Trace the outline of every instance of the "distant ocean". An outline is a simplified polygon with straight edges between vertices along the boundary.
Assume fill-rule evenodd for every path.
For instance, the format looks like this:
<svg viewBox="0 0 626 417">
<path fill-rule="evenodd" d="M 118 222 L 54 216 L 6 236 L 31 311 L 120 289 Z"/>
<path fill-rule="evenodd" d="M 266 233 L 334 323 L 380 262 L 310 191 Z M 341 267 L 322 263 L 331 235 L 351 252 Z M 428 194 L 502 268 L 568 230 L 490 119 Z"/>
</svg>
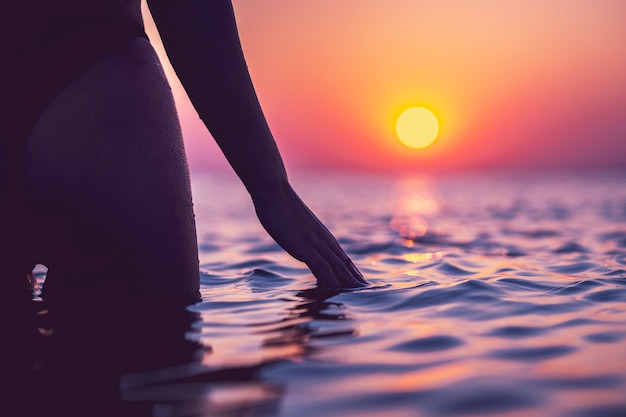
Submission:
<svg viewBox="0 0 626 417">
<path fill-rule="evenodd" d="M 250 379 L 237 382 L 222 392 L 222 399 L 234 409 L 249 407 L 250 411 L 223 415 L 336 416 L 430 416 L 475 415 L 626 416 L 626 172 L 583 171 L 524 174 L 501 172 L 462 175 L 389 177 L 316 175 L 293 178 L 296 189 L 336 235 L 372 285 L 367 289 L 341 293 L 315 291 L 309 271 L 282 253 L 257 224 L 247 197 L 236 182 L 210 177 L 197 178 L 194 184 L 200 234 L 204 302 L 192 308 L 201 314 L 200 341 L 213 349 L 205 359 L 207 367 L 224 369 L 255 368 Z"/>
<path fill-rule="evenodd" d="M 200 246 L 202 302 L 190 308 L 195 318 L 185 337 L 197 347 L 187 364 L 126 373 L 120 380 L 123 402 L 147 405 L 154 416 L 408 417 L 413 416 L 626 416 L 626 171 L 583 171 L 540 173 L 495 172 L 433 176 L 319 175 L 292 175 L 296 190 L 338 238 L 372 285 L 359 291 L 316 291 L 313 277 L 304 266 L 288 257 L 264 232 L 241 185 L 230 176 L 196 175 L 193 182 Z M 145 352 L 169 352 L 147 338 Z M 158 333 L 160 324 L 154 319 L 152 334 Z"/>
</svg>

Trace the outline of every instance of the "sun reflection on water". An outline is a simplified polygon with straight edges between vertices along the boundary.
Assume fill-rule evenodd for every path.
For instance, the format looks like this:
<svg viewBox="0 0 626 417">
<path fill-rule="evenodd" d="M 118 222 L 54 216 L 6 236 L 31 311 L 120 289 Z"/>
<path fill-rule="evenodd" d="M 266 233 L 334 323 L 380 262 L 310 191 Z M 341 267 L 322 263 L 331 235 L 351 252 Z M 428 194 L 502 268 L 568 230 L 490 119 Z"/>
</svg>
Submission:
<svg viewBox="0 0 626 417">
<path fill-rule="evenodd" d="M 585 187 L 565 192 L 558 205 L 552 202 L 556 193 L 550 183 L 540 182 L 534 184 L 483 177 L 477 180 L 419 177 L 378 183 L 364 180 L 332 181 L 333 187 L 318 180 L 309 183 L 314 207 L 371 282 L 370 288 L 329 294 L 301 291 L 314 285 L 307 269 L 295 267 L 252 231 L 244 238 L 230 238 L 225 227 L 234 219 L 229 216 L 217 233 L 233 244 L 226 261 L 208 251 L 202 253 L 206 274 L 204 298 L 204 342 L 214 347 L 207 364 L 261 368 L 263 377 L 288 387 L 281 401 L 282 416 L 353 415 L 376 417 L 380 415 L 416 416 L 439 415 L 572 415 L 569 411 L 586 407 L 599 416 L 604 403 L 625 411 L 620 394 L 626 385 L 624 313 L 625 217 L 613 208 L 609 217 L 601 213 L 626 201 L 623 186 L 611 186 L 601 194 L 597 190 L 602 184 L 580 182 Z M 595 193 L 593 202 L 584 190 Z"/>
<path fill-rule="evenodd" d="M 393 215 L 389 224 L 392 230 L 396 231 L 400 235 L 402 244 L 408 247 L 412 247 L 414 239 L 426 235 L 429 229 L 429 225 L 425 216 L 436 214 L 439 210 L 439 205 L 432 195 L 429 188 L 429 181 L 424 178 L 409 178 L 397 183 L 395 191 L 396 199 L 393 206 Z"/>
</svg>

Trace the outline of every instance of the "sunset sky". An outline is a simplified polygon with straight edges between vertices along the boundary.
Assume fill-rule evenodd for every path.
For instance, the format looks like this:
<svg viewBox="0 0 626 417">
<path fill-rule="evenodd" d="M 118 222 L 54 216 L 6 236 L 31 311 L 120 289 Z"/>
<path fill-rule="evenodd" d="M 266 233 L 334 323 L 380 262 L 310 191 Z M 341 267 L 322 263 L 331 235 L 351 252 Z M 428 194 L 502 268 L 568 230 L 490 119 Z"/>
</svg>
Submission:
<svg viewBox="0 0 626 417">
<path fill-rule="evenodd" d="M 626 1 L 616 0 L 506 1 L 332 0 L 305 1 L 295 0 L 234 1 L 241 39 L 258 95 L 289 169 L 314 168 L 366 171 L 456 169 L 511 166 L 518 167 L 589 166 L 626 166 Z M 177 100 L 192 170 L 221 169 L 227 165 L 169 70 Z M 418 150 L 405 148 L 395 137 L 394 123 L 401 111 L 415 105 L 429 108 L 440 121 L 440 136 L 429 148 Z M 148 21 L 148 34 L 154 39 L 155 30 Z"/>
</svg>

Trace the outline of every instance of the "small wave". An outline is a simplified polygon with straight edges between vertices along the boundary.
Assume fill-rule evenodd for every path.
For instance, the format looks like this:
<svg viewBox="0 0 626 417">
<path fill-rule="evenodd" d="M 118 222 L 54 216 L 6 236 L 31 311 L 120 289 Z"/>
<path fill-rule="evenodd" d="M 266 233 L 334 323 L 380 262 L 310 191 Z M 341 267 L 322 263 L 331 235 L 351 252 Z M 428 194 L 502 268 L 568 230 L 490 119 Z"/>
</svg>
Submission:
<svg viewBox="0 0 626 417">
<path fill-rule="evenodd" d="M 516 339 L 537 336 L 544 334 L 548 329 L 539 327 L 517 326 L 505 326 L 494 329 L 484 335 L 490 336 L 501 337 L 509 339 Z"/>
<path fill-rule="evenodd" d="M 499 386 L 481 384 L 478 386 L 467 386 L 459 387 L 455 390 L 448 389 L 443 392 L 440 400 L 433 411 L 433 415 L 493 415 L 535 407 L 541 405 L 544 401 L 535 393 L 521 391 L 518 389 Z M 535 414 L 530 411 L 529 415 Z"/>
<path fill-rule="evenodd" d="M 605 252 L 604 251 L 604 255 L 608 256 L 614 259 L 614 261 L 620 264 L 621 265 L 626 265 L 626 251 L 619 249 L 613 249 Z"/>
<path fill-rule="evenodd" d="M 515 219 L 524 209 L 523 202 L 518 202 L 513 204 L 508 208 L 494 207 L 490 207 L 487 209 L 491 215 L 495 219 L 509 221 Z"/>
<path fill-rule="evenodd" d="M 408 297 L 399 298 L 400 301 L 392 308 L 401 309 L 411 309 L 441 305 L 451 304 L 457 302 L 461 302 L 471 305 L 476 303 L 484 305 L 490 302 L 498 301 L 499 289 L 490 283 L 478 280 L 467 280 L 452 286 L 434 288 L 428 289 Z"/>
<path fill-rule="evenodd" d="M 626 337 L 626 333 L 619 331 L 608 331 L 604 332 L 593 333 L 585 336 L 584 339 L 591 342 L 596 343 L 605 344 L 618 342 L 622 340 Z"/>
<path fill-rule="evenodd" d="M 589 251 L 590 250 L 576 242 L 568 242 L 553 251 L 553 253 L 557 254 L 580 253 L 589 253 Z"/>
<path fill-rule="evenodd" d="M 234 284 L 243 280 L 243 277 L 228 278 L 221 275 L 208 272 L 204 271 L 200 271 L 200 280 L 201 286 L 206 287 L 211 287 L 217 285 L 229 285 Z"/>
<path fill-rule="evenodd" d="M 452 276 L 464 276 L 473 275 L 474 273 L 470 271 L 465 270 L 459 267 L 447 262 L 442 262 L 436 269 L 440 271 L 447 275 Z"/>
<path fill-rule="evenodd" d="M 263 258 L 252 258 L 241 262 L 235 263 L 231 263 L 230 266 L 231 269 L 245 269 L 265 267 L 270 266 L 274 264 L 273 262 L 267 259 Z"/>
<path fill-rule="evenodd" d="M 262 268 L 255 268 L 246 273 L 245 276 L 249 278 L 253 278 L 276 279 L 285 279 L 281 275 Z"/>
<path fill-rule="evenodd" d="M 404 265 L 409 262 L 405 259 L 400 257 L 394 256 L 388 256 L 390 257 L 386 257 L 378 259 L 377 262 L 386 264 L 387 265 Z"/>
<path fill-rule="evenodd" d="M 600 321 L 587 318 L 574 318 L 576 319 L 571 319 L 555 325 L 551 326 L 553 328 L 565 328 L 581 326 L 588 325 L 595 325 L 601 323 Z"/>
<path fill-rule="evenodd" d="M 220 245 L 209 243 L 201 242 L 198 246 L 200 253 L 208 253 L 215 252 L 221 249 Z"/>
<path fill-rule="evenodd" d="M 526 256 L 529 254 L 528 253 L 517 246 L 515 245 L 506 245 L 501 249 L 501 253 L 505 256 L 510 257 L 519 257 Z"/>
<path fill-rule="evenodd" d="M 561 221 L 569 219 L 571 217 L 572 213 L 570 210 L 563 206 L 557 205 L 553 205 L 548 209 L 550 216 L 552 219 Z"/>
<path fill-rule="evenodd" d="M 565 274 L 576 274 L 592 269 L 595 265 L 591 263 L 587 262 L 579 262 L 573 264 L 556 266 L 549 268 L 551 271 L 560 273 Z"/>
<path fill-rule="evenodd" d="M 585 297 L 586 300 L 594 302 L 626 302 L 626 289 L 607 289 L 605 290 L 597 291 L 586 296 Z"/>
<path fill-rule="evenodd" d="M 623 277 L 623 275 L 621 276 L 616 278 L 612 278 L 608 280 L 604 280 L 602 281 L 607 281 L 607 284 L 612 285 L 625 286 L 626 288 L 626 277 Z"/>
<path fill-rule="evenodd" d="M 498 280 L 499 283 L 504 284 L 516 290 L 521 289 L 531 290 L 538 291 L 546 291 L 553 290 L 554 286 L 534 280 L 530 280 L 515 278 L 503 278 Z"/>
<path fill-rule="evenodd" d="M 495 294 L 499 294 L 503 292 L 496 286 L 489 282 L 484 280 L 474 279 L 470 279 L 457 284 L 453 287 L 462 292 L 467 292 L 471 295 L 472 293 Z"/>
<path fill-rule="evenodd" d="M 294 278 L 289 278 L 265 268 L 255 268 L 244 273 L 245 278 L 242 282 L 249 288 L 252 293 L 257 293 L 277 289 L 285 286 L 287 282 L 294 281 Z"/>
<path fill-rule="evenodd" d="M 564 295 L 568 295 L 579 294 L 604 285 L 602 283 L 595 280 L 583 280 L 581 281 L 577 281 L 573 283 L 560 287 L 553 288 L 553 292 L 559 294 Z"/>
<path fill-rule="evenodd" d="M 193 305 L 190 309 L 197 311 L 223 310 L 227 310 L 236 312 L 241 311 L 244 309 L 250 310 L 259 306 L 268 304 L 272 304 L 274 301 L 270 300 L 260 299 L 258 300 L 232 301 L 220 301 L 214 300 L 203 302 Z"/>
<path fill-rule="evenodd" d="M 436 336 L 432 336 L 411 340 L 394 345 L 388 350 L 406 352 L 420 352 L 422 353 L 427 352 L 447 350 L 460 346 L 464 344 L 462 340 L 455 337 L 443 335 L 438 335 Z"/>
<path fill-rule="evenodd" d="M 588 389 L 611 388 L 618 387 L 624 383 L 624 378 L 613 375 L 600 375 L 598 376 L 564 378 L 560 378 L 530 379 L 526 381 L 530 385 L 549 388 L 562 389 Z"/>
<path fill-rule="evenodd" d="M 356 244 L 352 245 L 348 248 L 350 253 L 358 255 L 369 255 L 374 254 L 385 253 L 394 248 L 395 244 L 391 242 L 381 243 L 365 243 L 361 242 L 360 244 Z"/>
<path fill-rule="evenodd" d="M 557 237 L 561 235 L 559 231 L 551 229 L 533 229 L 529 230 L 509 230 L 505 232 L 503 230 L 503 234 L 510 234 L 522 236 L 531 239 L 542 239 L 546 238 Z"/>
<path fill-rule="evenodd" d="M 619 404 L 611 404 L 592 407 L 586 407 L 566 414 L 572 417 L 596 417 L 600 416 L 605 417 L 622 417 L 626 416 L 626 402 Z"/>
<path fill-rule="evenodd" d="M 577 350 L 577 349 L 571 346 L 563 345 L 555 345 L 557 346 L 534 347 L 524 348 L 502 349 L 494 350 L 488 353 L 488 356 L 492 358 L 518 361 L 529 362 L 538 362 L 569 354 Z"/>
<path fill-rule="evenodd" d="M 615 270 L 611 270 L 607 271 L 602 275 L 607 276 L 616 276 L 621 277 L 626 275 L 626 270 L 622 269 L 619 269 Z M 626 282 L 626 279 L 620 278 L 623 280 Z M 620 285 L 626 285 L 626 283 L 624 284 L 617 284 Z"/>
<path fill-rule="evenodd" d="M 437 286 L 438 284 L 432 281 L 422 281 L 407 288 L 388 285 L 369 286 L 363 289 L 359 289 L 355 291 L 359 296 L 350 297 L 349 302 L 351 306 L 363 308 L 367 311 L 392 312 L 397 308 L 399 303 L 407 300 L 407 294 L 413 291 L 418 291 L 422 288 Z M 348 294 L 354 291 L 344 292 Z"/>
<path fill-rule="evenodd" d="M 598 237 L 599 241 L 604 242 L 613 241 L 620 247 L 626 247 L 626 231 L 620 231 L 616 231 L 600 234 Z"/>
<path fill-rule="evenodd" d="M 272 242 L 268 242 L 270 243 L 258 244 L 253 246 L 241 252 L 248 254 L 266 254 L 274 252 L 281 252 L 282 248 L 277 244 Z"/>
<path fill-rule="evenodd" d="M 583 312 L 587 304 L 581 301 L 575 300 L 566 302 L 541 304 L 529 302 L 509 302 L 509 306 L 507 309 L 507 315 L 513 316 L 534 315 L 557 315 L 570 312 Z"/>
</svg>

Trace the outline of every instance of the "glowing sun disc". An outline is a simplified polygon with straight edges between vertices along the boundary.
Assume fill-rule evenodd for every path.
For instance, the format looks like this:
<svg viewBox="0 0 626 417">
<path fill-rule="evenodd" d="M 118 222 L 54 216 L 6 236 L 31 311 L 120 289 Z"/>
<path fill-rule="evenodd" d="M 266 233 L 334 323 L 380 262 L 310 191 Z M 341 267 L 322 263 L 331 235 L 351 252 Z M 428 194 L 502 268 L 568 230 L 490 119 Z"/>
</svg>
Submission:
<svg viewBox="0 0 626 417">
<path fill-rule="evenodd" d="M 396 122 L 396 134 L 401 143 L 410 148 L 417 149 L 422 149 L 431 145 L 436 139 L 439 132 L 439 124 L 435 115 L 428 109 L 421 107 L 412 107 L 401 113 Z"/>
</svg>

